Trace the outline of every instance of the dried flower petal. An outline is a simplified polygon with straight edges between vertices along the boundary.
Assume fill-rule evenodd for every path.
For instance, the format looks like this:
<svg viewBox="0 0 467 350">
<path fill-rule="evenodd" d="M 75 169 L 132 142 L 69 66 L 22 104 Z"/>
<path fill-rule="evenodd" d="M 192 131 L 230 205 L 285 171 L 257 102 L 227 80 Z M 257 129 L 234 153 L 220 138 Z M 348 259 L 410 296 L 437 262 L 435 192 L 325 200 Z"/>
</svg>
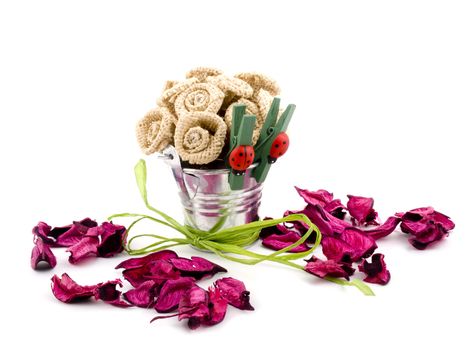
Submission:
<svg viewBox="0 0 467 350">
<path fill-rule="evenodd" d="M 227 270 L 219 265 L 215 264 L 208 260 L 197 256 L 192 256 L 191 259 L 183 258 L 173 258 L 169 260 L 173 265 L 174 267 L 180 271 L 182 276 L 187 276 L 196 278 L 197 280 L 208 277 L 212 277 L 214 275 L 219 272 L 227 272 Z"/>
<path fill-rule="evenodd" d="M 307 204 L 318 205 L 322 206 L 323 207 L 327 204 L 333 200 L 333 194 L 323 189 L 321 189 L 317 191 L 311 191 L 304 189 L 298 188 L 300 187 L 295 186 L 295 188 L 299 195 L 304 199 Z"/>
<path fill-rule="evenodd" d="M 125 269 L 122 273 L 123 277 L 135 288 L 139 287 L 140 285 L 149 280 L 150 280 L 147 276 L 149 273 L 149 267 L 147 266 L 142 266 L 140 267 Z"/>
<path fill-rule="evenodd" d="M 117 286 L 122 287 L 122 283 L 120 279 L 116 279 L 114 280 L 103 283 L 99 283 L 94 291 L 94 296 L 96 300 L 101 300 L 108 304 L 115 306 L 122 307 L 128 307 L 133 306 L 122 299 L 122 291 L 117 290 Z"/>
<path fill-rule="evenodd" d="M 330 277 L 335 277 L 339 278 L 342 277 L 348 280 L 355 270 L 348 264 L 340 262 L 333 260 L 328 260 L 324 261 L 320 259 L 313 255 L 308 261 L 307 259 L 307 264 L 304 269 L 308 272 L 316 276 L 321 278 Z"/>
<path fill-rule="evenodd" d="M 113 223 L 105 222 L 101 224 L 102 233 L 101 234 L 101 242 L 98 247 L 98 256 L 107 258 L 119 253 L 123 251 L 124 240 L 126 235 L 126 227 L 119 225 L 114 225 Z"/>
<path fill-rule="evenodd" d="M 173 265 L 169 262 L 165 260 L 156 260 L 143 265 L 143 266 L 127 269 L 123 271 L 123 275 L 126 280 L 134 287 L 138 287 L 143 283 L 149 280 L 154 281 L 159 286 L 169 279 L 175 279 L 179 278 L 181 274 L 180 271 L 176 270 Z"/>
<path fill-rule="evenodd" d="M 402 222 L 400 227 L 402 231 L 412 235 L 408 241 L 417 249 L 424 249 L 429 245 L 446 237 L 448 234 L 455 226 L 454 222 L 447 216 L 441 213 L 436 211 L 431 207 L 424 207 L 411 210 L 403 214 L 396 214 L 401 218 Z"/>
<path fill-rule="evenodd" d="M 345 262 L 350 263 L 354 261 L 353 257 L 354 255 L 354 251 L 352 247 L 347 244 L 347 243 L 336 237 L 330 236 L 323 236 L 321 241 L 322 249 L 323 254 L 327 257 L 328 260 L 333 260 L 339 262 Z"/>
<path fill-rule="evenodd" d="M 34 248 L 32 249 L 31 258 L 31 267 L 34 269 L 42 269 L 41 262 L 47 263 L 47 268 L 54 268 L 57 262 L 55 256 L 52 252 L 49 246 L 43 242 L 42 238 L 38 237 L 36 239 Z"/>
<path fill-rule="evenodd" d="M 244 283 L 240 281 L 230 277 L 219 279 L 214 282 L 214 286 L 219 289 L 221 296 L 231 305 L 242 310 L 254 310 L 253 306 L 250 303 L 249 298 L 250 292 L 246 290 Z"/>
<path fill-rule="evenodd" d="M 352 217 L 354 224 L 361 225 L 378 225 L 378 216 L 377 212 L 373 208 L 374 202 L 373 198 L 370 198 L 358 196 L 348 195 L 348 199 L 347 206 L 349 213 Z"/>
<path fill-rule="evenodd" d="M 209 299 L 208 294 L 205 290 L 201 288 L 195 285 L 185 293 L 180 300 L 179 309 L 178 320 L 188 319 L 188 325 L 190 329 L 195 329 L 199 327 L 205 320 L 209 318 L 210 312 L 208 304 Z"/>
<path fill-rule="evenodd" d="M 163 313 L 172 311 L 176 309 L 179 303 L 181 298 L 194 284 L 194 278 L 190 277 L 182 277 L 175 280 L 169 280 L 165 282 L 160 291 L 159 296 L 156 302 L 155 307 L 156 311 Z"/>
<path fill-rule="evenodd" d="M 340 199 L 335 199 L 327 203 L 323 208 L 324 210 L 329 213 L 333 216 L 339 219 L 344 219 L 346 214 L 345 210 L 348 209 L 342 204 Z"/>
<path fill-rule="evenodd" d="M 57 299 L 63 302 L 68 303 L 79 301 L 90 298 L 93 295 L 97 285 L 86 286 L 82 286 L 78 284 L 70 278 L 68 274 L 64 273 L 61 278 L 56 275 L 52 276 L 52 283 L 51 287 L 54 295 Z"/>
<path fill-rule="evenodd" d="M 214 325 L 222 322 L 225 316 L 227 310 L 228 302 L 222 297 L 219 289 L 214 287 L 208 287 L 208 294 L 209 300 L 208 304 L 209 310 L 209 319 L 205 320 L 203 324 L 210 325 Z"/>
<path fill-rule="evenodd" d="M 287 247 L 296 242 L 301 238 L 300 234 L 290 229 L 288 233 L 282 234 L 273 234 L 263 239 L 262 244 L 266 247 L 277 251 Z M 310 249 L 305 242 L 296 247 L 289 250 L 289 252 L 302 252 L 306 251 Z"/>
<path fill-rule="evenodd" d="M 352 249 L 352 253 L 351 258 L 353 262 L 358 261 L 363 258 L 371 256 L 377 247 L 375 240 L 370 236 L 366 235 L 366 234 L 356 230 L 352 230 L 352 228 L 346 228 L 338 238 L 343 241 L 349 245 Z"/>
<path fill-rule="evenodd" d="M 363 280 L 369 283 L 374 283 L 384 285 L 388 283 L 390 279 L 390 272 L 387 270 L 385 261 L 384 260 L 384 255 L 378 253 L 371 256 L 371 263 L 365 260 L 358 266 L 359 270 L 367 274 L 367 277 Z"/>
<path fill-rule="evenodd" d="M 377 240 L 386 236 L 390 234 L 394 231 L 401 220 L 397 217 L 391 216 L 381 225 L 373 229 L 365 230 L 359 228 L 353 227 L 349 227 L 344 230 L 347 231 L 354 231 L 363 233 L 368 236 L 372 237 L 373 239 Z"/>
<path fill-rule="evenodd" d="M 155 281 L 149 280 L 144 282 L 136 288 L 130 290 L 124 293 L 123 297 L 132 305 L 144 308 L 148 308 L 153 306 L 156 295 L 156 290 L 157 284 Z"/>
<path fill-rule="evenodd" d="M 117 269 L 122 268 L 126 269 L 140 267 L 151 263 L 160 260 L 168 260 L 172 258 L 177 258 L 178 256 L 174 251 L 170 250 L 160 250 L 162 251 L 155 252 L 139 258 L 131 258 L 123 261 L 115 267 Z"/>
<path fill-rule="evenodd" d="M 73 264 L 77 264 L 84 259 L 91 256 L 97 256 L 99 243 L 99 238 L 94 236 L 86 236 L 77 243 L 67 249 L 67 252 L 70 252 L 69 262 Z"/>
</svg>

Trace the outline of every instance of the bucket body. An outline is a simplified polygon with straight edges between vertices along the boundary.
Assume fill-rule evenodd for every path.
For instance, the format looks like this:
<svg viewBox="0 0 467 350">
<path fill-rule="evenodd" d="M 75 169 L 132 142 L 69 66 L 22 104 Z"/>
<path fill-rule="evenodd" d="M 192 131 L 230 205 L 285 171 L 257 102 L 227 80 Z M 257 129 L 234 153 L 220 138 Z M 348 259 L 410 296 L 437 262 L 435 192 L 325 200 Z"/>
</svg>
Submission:
<svg viewBox="0 0 467 350">
<path fill-rule="evenodd" d="M 186 168 L 182 168 L 185 189 L 180 188 L 180 196 L 184 211 L 185 219 L 185 224 L 204 231 L 216 231 L 226 228 L 248 223 L 258 219 L 258 210 L 260 205 L 262 192 L 262 183 L 258 184 L 255 179 L 251 176 L 252 166 L 245 172 L 243 188 L 239 190 L 231 190 L 228 179 L 229 177 L 229 170 L 225 169 L 205 170 Z"/>
</svg>

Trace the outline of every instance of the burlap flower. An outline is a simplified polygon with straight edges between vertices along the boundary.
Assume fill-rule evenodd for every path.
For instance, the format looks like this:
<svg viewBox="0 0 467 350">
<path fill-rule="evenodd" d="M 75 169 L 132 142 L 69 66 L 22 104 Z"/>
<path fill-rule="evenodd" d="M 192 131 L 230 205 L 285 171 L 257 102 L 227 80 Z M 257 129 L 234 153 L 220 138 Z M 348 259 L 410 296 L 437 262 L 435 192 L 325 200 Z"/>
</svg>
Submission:
<svg viewBox="0 0 467 350">
<path fill-rule="evenodd" d="M 262 74 L 258 73 L 252 73 L 247 72 L 241 73 L 235 75 L 234 77 L 242 80 L 246 82 L 254 89 L 253 96 L 257 95 L 261 90 L 266 90 L 271 96 L 276 96 L 280 94 L 280 89 L 276 81 Z"/>
<path fill-rule="evenodd" d="M 183 161 L 187 161 L 191 164 L 207 164 L 217 159 L 221 152 L 224 146 L 227 131 L 227 127 L 223 119 L 218 116 L 215 113 L 205 112 L 193 112 L 187 113 L 178 121 L 175 132 L 174 139 L 177 152 Z"/>
<path fill-rule="evenodd" d="M 198 79 L 198 81 L 202 82 L 206 82 L 207 78 L 215 76 L 220 75 L 223 73 L 221 70 L 215 68 L 205 67 L 198 67 L 193 69 L 186 73 L 186 77 L 187 79 L 194 78 Z"/>
<path fill-rule="evenodd" d="M 256 120 L 255 127 L 253 134 L 252 141 L 253 145 L 255 145 L 259 137 L 261 129 L 264 123 L 265 119 L 266 113 L 260 111 L 265 107 L 260 108 L 257 103 L 247 99 L 242 98 L 237 101 L 229 105 L 225 113 L 225 121 L 228 128 L 230 130 L 232 126 L 233 107 L 236 105 L 243 104 L 246 106 L 246 110 L 245 115 L 252 115 L 256 116 Z"/>
<path fill-rule="evenodd" d="M 155 152 L 161 152 L 164 148 L 173 143 L 173 137 L 175 129 L 175 118 L 167 108 L 159 107 L 158 108 L 150 110 L 137 125 L 136 134 L 137 132 L 137 140 L 143 152 L 147 155 L 149 155 Z"/>
<path fill-rule="evenodd" d="M 252 97 L 253 93 L 253 88 L 246 82 L 240 79 L 223 75 L 218 75 L 216 76 L 210 76 L 206 78 L 206 81 L 217 86 L 226 94 L 231 92 L 235 96 L 246 98 Z"/>
<path fill-rule="evenodd" d="M 175 111 L 179 118 L 190 112 L 204 112 L 217 113 L 221 107 L 224 97 L 224 93 L 215 85 L 207 83 L 197 83 L 190 86 L 182 92 L 176 97 L 174 105 Z"/>
</svg>

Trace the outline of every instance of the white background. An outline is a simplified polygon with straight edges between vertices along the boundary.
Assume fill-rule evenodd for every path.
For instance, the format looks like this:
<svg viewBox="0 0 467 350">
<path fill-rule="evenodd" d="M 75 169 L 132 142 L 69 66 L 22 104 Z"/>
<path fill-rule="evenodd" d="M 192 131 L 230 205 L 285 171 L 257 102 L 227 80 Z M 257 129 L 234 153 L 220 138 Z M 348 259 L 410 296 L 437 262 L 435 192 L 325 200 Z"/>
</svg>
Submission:
<svg viewBox="0 0 467 350">
<path fill-rule="evenodd" d="M 0 110 L 2 277 L 0 282 L 2 331 L 2 348 L 67 349 L 109 348 L 162 349 L 187 347 L 209 349 L 283 348 L 350 349 L 403 347 L 465 349 L 466 284 L 465 169 L 467 98 L 467 9 L 464 1 L 273 1 L 236 1 L 207 1 L 124 2 L 2 1 L 0 7 Z M 202 65 L 218 67 L 231 74 L 242 71 L 260 71 L 277 79 L 283 90 L 283 100 L 298 105 L 289 130 L 292 143 L 288 154 L 274 166 L 265 185 L 262 215 L 279 216 L 287 209 L 300 209 L 304 204 L 293 189 L 294 185 L 311 189 L 326 188 L 342 199 L 348 194 L 373 196 L 381 217 L 428 204 L 452 217 L 458 226 L 447 240 L 426 251 L 415 251 L 400 232 L 378 242 L 393 276 L 389 286 L 373 288 L 378 297 L 363 297 L 354 289 L 330 285 L 302 272 L 271 264 L 249 267 L 212 258 L 229 269 L 229 274 L 244 281 L 251 292 L 255 312 L 243 312 L 230 308 L 223 324 L 193 332 L 174 319 L 148 324 L 155 312 L 139 309 L 122 310 L 98 303 L 66 305 L 54 300 L 48 283 L 52 274 L 67 272 L 81 284 L 104 281 L 120 276 L 113 268 L 123 257 L 93 260 L 76 267 L 66 263 L 67 253 L 58 251 L 59 264 L 53 271 L 33 272 L 28 265 L 32 240 L 31 229 L 40 219 L 57 226 L 88 216 L 101 221 L 114 212 L 144 210 L 134 182 L 132 168 L 141 155 L 134 136 L 135 123 L 154 104 L 166 79 L 181 79 L 187 70 Z M 175 186 L 165 165 L 149 157 L 150 195 L 154 206 L 181 218 Z M 171 234 L 160 227 L 152 227 L 155 232 Z M 192 253 L 188 248 L 178 250 L 183 256 Z"/>
</svg>

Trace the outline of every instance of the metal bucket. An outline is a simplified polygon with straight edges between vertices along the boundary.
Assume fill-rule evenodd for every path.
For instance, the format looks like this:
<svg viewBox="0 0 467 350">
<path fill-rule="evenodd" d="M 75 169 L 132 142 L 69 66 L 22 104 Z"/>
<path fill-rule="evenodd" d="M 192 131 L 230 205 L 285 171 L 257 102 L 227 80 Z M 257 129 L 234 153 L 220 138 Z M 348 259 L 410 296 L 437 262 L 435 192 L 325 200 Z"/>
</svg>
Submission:
<svg viewBox="0 0 467 350">
<path fill-rule="evenodd" d="M 198 169 L 182 167 L 174 147 L 168 147 L 164 153 L 167 163 L 171 166 L 173 174 L 178 186 L 185 217 L 185 224 L 200 230 L 214 232 L 226 228 L 248 223 L 258 219 L 258 210 L 260 205 L 262 192 L 262 183 L 258 184 L 251 174 L 252 169 L 257 165 L 250 166 L 245 172 L 243 188 L 239 190 L 231 190 L 228 180 L 229 174 L 229 169 Z"/>
</svg>

